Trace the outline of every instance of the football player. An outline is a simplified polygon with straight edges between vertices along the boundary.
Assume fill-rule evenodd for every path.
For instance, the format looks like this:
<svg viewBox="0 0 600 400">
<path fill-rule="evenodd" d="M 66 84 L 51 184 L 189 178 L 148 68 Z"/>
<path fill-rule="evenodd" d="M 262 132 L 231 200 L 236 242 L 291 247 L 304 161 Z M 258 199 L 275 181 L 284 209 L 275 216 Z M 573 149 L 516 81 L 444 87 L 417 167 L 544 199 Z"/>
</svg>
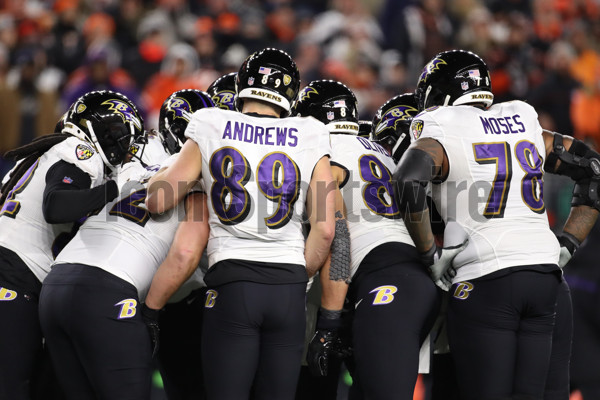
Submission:
<svg viewBox="0 0 600 400">
<path fill-rule="evenodd" d="M 358 135 L 357 102 L 353 92 L 340 82 L 321 80 L 312 82 L 301 91 L 295 110 L 298 115 L 312 116 L 325 123 L 331 134 L 332 155 L 331 162 L 333 175 L 340 187 L 346 210 L 351 242 L 351 269 L 352 281 L 349 287 L 350 304 L 354 309 L 352 332 L 355 368 L 353 379 L 365 399 L 387 399 L 392 392 L 397 398 L 412 398 L 418 373 L 419 351 L 436 318 L 440 300 L 440 294 L 423 267 L 413 243 L 402 221 L 392 188 L 392 174 L 395 164 L 390 152 L 382 146 Z M 409 137 L 400 129 L 409 127 L 399 122 L 411 116 L 410 100 L 397 102 L 389 101 L 378 110 L 379 120 L 374 129 L 390 148 L 407 148 L 401 144 L 396 145 L 395 140 L 409 142 Z M 308 363 L 320 368 L 319 361 L 313 352 L 327 343 L 316 335 L 309 347 Z M 341 271 L 332 269 L 331 276 Z"/>
<path fill-rule="evenodd" d="M 494 104 L 489 71 L 484 61 L 472 52 L 453 50 L 437 54 L 425 67 L 419 79 L 416 94 L 420 109 L 426 110 L 414 118 L 410 130 L 414 141 L 402 158 L 394 175 L 398 183 L 399 202 L 410 233 L 425 264 L 430 266 L 432 278 L 443 288 L 451 285 L 448 315 L 448 338 L 455 363 L 461 399 L 506 398 L 542 398 L 550 359 L 557 295 L 561 278 L 560 268 L 575 250 L 596 221 L 600 204 L 597 191 L 600 171 L 600 156 L 579 140 L 542 131 L 534 108 L 523 102 L 516 101 Z M 576 180 L 571 212 L 558 241 L 550 229 L 544 205 L 543 172 L 563 174 Z M 466 247 L 450 262 L 447 249 L 438 249 L 433 240 L 425 200 L 425 184 L 432 181 L 434 202 L 446 222 L 454 221 L 465 230 L 469 240 L 449 252 Z"/>
<path fill-rule="evenodd" d="M 334 193 L 329 161 L 330 148 L 328 133 L 323 124 L 313 119 L 287 118 L 298 93 L 300 78 L 296 64 L 288 54 L 278 49 L 268 48 L 251 54 L 243 63 L 236 77 L 236 113 L 214 107 L 196 112 L 186 131 L 187 140 L 174 164 L 153 178 L 147 205 L 152 212 L 163 212 L 178 203 L 195 180 L 200 178 L 208 193 L 210 236 L 208 247 L 209 269 L 205 277 L 208 290 L 203 318 L 202 353 L 208 399 L 247 398 L 252 388 L 256 399 L 293 399 L 299 372 L 304 338 L 306 284 L 309 276 L 321 267 L 329 253 L 334 234 Z M 305 243 L 301 228 L 304 209 L 309 217 L 311 229 Z"/>
<path fill-rule="evenodd" d="M 143 122 L 134 104 L 122 94 L 109 91 L 93 91 L 82 96 L 71 106 L 66 115 L 57 125 L 62 131 L 35 140 L 31 143 L 8 153 L 8 158 L 13 157 L 20 161 L 10 173 L 1 190 L 0 207 L 0 312 L 6 328 L 0 334 L 0 356 L 5 360 L 12 360 L 0 364 L 0 398 L 30 399 L 29 383 L 36 355 L 42 347 L 42 333 L 39 325 L 38 300 L 42 283 L 49 271 L 55 254 L 65 242 L 76 222 L 118 196 L 118 187 L 114 180 L 106 180 L 106 172 L 114 169 L 124 161 L 133 137 L 142 135 Z"/>
<path fill-rule="evenodd" d="M 234 102 L 235 94 L 235 81 L 237 73 L 235 71 L 222 76 L 217 79 L 208 87 L 207 92 L 211 97 L 216 106 L 226 110 L 236 110 Z"/>
<path fill-rule="evenodd" d="M 171 261 L 187 275 L 193 273 L 186 283 L 168 298 L 164 298 L 160 304 L 153 302 L 153 290 L 151 286 L 146 303 L 150 302 L 155 309 L 159 309 L 160 345 L 157 357 L 165 391 L 169 400 L 200 399 L 205 398 L 201 361 L 200 341 L 202 325 L 202 313 L 206 288 L 203 280 L 193 279 L 202 277 L 208 266 L 207 254 L 195 245 L 196 238 L 193 233 L 186 233 L 186 229 L 195 229 L 193 224 L 180 224 L 179 228 L 164 265 L 160 267 L 158 275 L 170 270 Z M 210 106 L 205 93 L 195 90 L 188 89 L 175 92 L 161 106 L 160 112 L 159 129 L 172 153 L 178 152 L 181 146 L 186 140 L 184 133 L 192 113 L 201 108 Z M 199 267 L 203 273 L 201 275 L 194 264 L 188 264 L 186 268 L 181 268 L 182 259 L 193 260 L 197 251 L 202 254 Z"/>
<path fill-rule="evenodd" d="M 182 262 L 197 266 L 208 237 L 208 222 L 201 214 L 205 207 L 205 195 L 192 191 L 177 208 L 163 215 L 152 215 L 143 207 L 149 178 L 158 170 L 161 164 L 170 162 L 167 143 L 160 132 L 151 132 L 136 153 L 142 162 L 133 161 L 118 169 L 119 198 L 105 206 L 99 213 L 87 219 L 74 237 L 58 256 L 43 284 L 40 299 L 40 321 L 58 378 L 69 399 L 116 398 L 146 399 L 150 397 L 152 356 L 156 354 L 159 342 L 158 313 L 141 304 L 146 296 L 154 273 L 167 255 L 180 222 L 185 225 L 186 236 L 199 249 Z M 207 93 L 196 91 L 179 91 L 168 99 L 178 118 L 189 120 L 191 113 L 200 108 L 214 106 Z"/>
<path fill-rule="evenodd" d="M 414 116 L 418 114 L 416 99 L 413 93 L 404 93 L 393 97 L 384 103 L 377 111 L 372 122 L 372 129 L 370 133 L 370 139 L 385 148 L 391 156 L 395 163 L 397 164 L 411 142 L 409 132 L 409 127 Z"/>
</svg>

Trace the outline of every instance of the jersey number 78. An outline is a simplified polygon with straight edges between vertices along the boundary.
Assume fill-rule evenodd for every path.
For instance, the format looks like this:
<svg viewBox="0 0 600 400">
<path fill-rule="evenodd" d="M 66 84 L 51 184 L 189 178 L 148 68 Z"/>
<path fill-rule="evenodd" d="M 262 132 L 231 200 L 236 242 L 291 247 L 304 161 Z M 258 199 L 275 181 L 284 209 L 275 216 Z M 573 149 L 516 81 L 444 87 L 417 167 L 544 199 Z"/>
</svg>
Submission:
<svg viewBox="0 0 600 400">
<path fill-rule="evenodd" d="M 496 174 L 483 214 L 487 218 L 503 218 L 512 177 L 513 168 L 510 143 L 505 142 L 493 142 L 489 143 L 473 143 L 473 149 L 475 160 L 478 164 L 496 164 Z M 542 160 L 534 144 L 523 139 L 515 145 L 514 155 L 520 167 L 525 173 L 521 181 L 521 197 L 523 201 L 533 212 L 541 214 L 545 209 L 543 198 L 543 181 Z"/>
</svg>

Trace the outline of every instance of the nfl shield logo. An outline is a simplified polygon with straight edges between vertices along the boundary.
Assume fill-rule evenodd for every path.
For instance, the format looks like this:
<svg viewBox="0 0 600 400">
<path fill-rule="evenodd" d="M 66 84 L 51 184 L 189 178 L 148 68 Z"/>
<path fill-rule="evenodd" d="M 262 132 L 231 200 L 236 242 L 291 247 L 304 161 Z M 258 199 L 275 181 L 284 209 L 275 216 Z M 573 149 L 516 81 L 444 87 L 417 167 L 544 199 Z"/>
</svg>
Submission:
<svg viewBox="0 0 600 400">
<path fill-rule="evenodd" d="M 327 119 L 329 120 L 333 120 L 334 118 L 334 112 L 332 111 L 328 111 L 327 114 Z"/>
<path fill-rule="evenodd" d="M 248 85 L 251 86 L 254 84 L 254 77 L 250 77 L 249 79 L 248 77 Z"/>
<path fill-rule="evenodd" d="M 468 82 L 461 82 L 461 86 L 462 90 L 466 90 L 470 87 L 469 86 Z"/>
</svg>

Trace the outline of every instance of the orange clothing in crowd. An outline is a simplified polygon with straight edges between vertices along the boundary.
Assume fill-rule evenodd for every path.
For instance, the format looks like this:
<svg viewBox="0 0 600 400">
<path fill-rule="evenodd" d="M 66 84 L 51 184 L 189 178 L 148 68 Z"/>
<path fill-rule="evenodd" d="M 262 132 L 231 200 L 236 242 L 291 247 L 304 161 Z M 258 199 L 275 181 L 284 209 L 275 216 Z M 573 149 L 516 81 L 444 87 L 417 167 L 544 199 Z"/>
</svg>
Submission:
<svg viewBox="0 0 600 400">
<path fill-rule="evenodd" d="M 582 87 L 575 92 L 571 104 L 571 117 L 573 122 L 575 134 L 581 138 L 590 137 L 598 144 L 600 144 L 600 55 L 592 50 L 585 50 L 572 64 L 570 70 L 572 76 L 582 84 Z"/>
</svg>

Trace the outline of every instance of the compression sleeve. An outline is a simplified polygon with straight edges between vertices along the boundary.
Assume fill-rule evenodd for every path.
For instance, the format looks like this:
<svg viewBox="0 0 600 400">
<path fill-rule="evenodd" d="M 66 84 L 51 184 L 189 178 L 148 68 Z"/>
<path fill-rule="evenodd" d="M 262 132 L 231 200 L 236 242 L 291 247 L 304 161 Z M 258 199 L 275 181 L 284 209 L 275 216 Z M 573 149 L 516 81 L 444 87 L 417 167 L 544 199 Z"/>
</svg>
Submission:
<svg viewBox="0 0 600 400">
<path fill-rule="evenodd" d="M 73 164 L 61 160 L 54 164 L 48 171 L 46 175 L 46 185 L 44 191 L 42 208 L 45 220 L 49 223 L 67 223 L 76 221 L 101 207 L 118 196 L 118 188 L 116 182 L 111 180 L 102 185 L 90 189 L 91 177 Z"/>
<path fill-rule="evenodd" d="M 396 183 L 396 198 L 401 209 L 401 212 L 406 212 L 410 213 L 421 212 L 428 208 L 426 188 L 427 184 L 434 179 L 435 163 L 429 154 L 419 149 L 413 149 L 407 151 L 400 161 L 394 174 L 393 179 Z"/>
</svg>

